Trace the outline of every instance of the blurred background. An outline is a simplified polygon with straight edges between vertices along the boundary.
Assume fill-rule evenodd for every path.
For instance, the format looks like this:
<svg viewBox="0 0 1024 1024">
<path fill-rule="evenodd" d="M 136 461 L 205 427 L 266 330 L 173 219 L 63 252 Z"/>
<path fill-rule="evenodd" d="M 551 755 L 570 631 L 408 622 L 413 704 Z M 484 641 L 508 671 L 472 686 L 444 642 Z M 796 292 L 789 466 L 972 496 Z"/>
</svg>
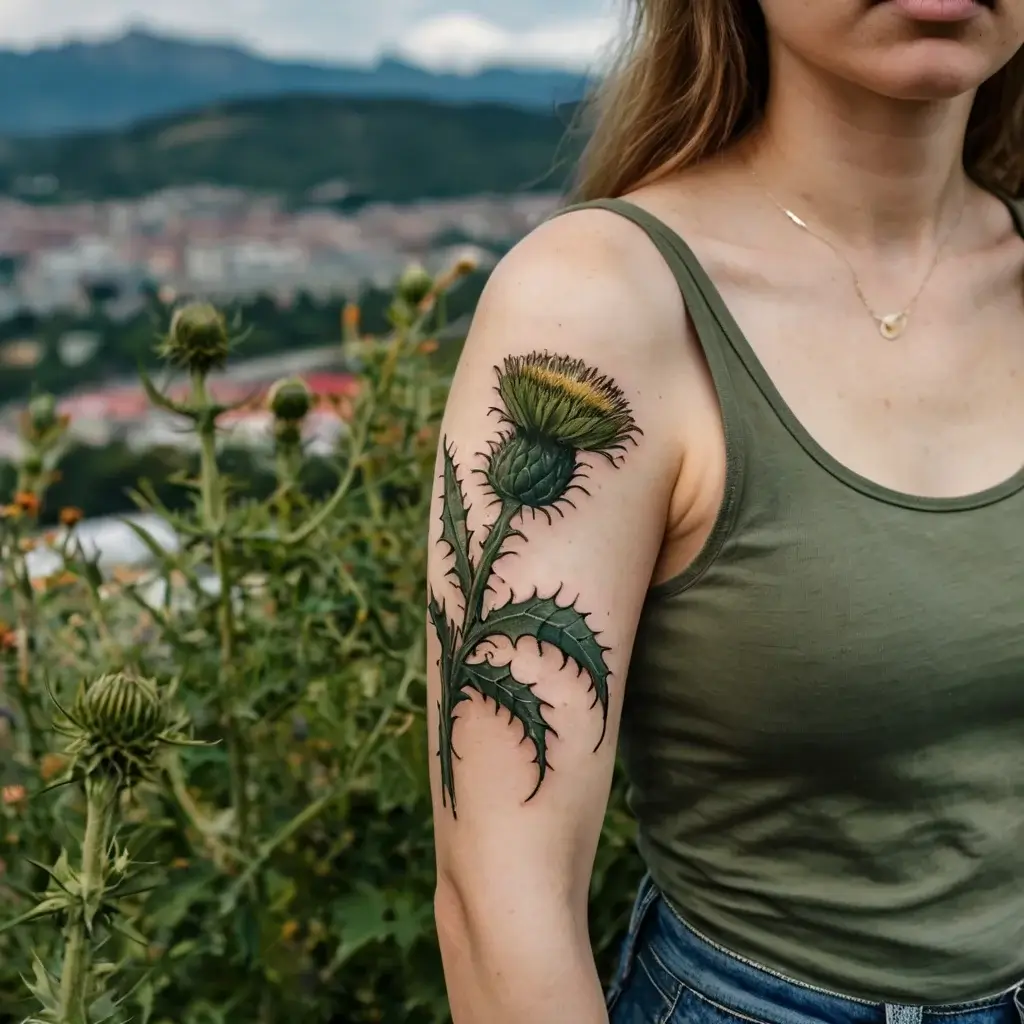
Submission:
<svg viewBox="0 0 1024 1024">
<path fill-rule="evenodd" d="M 604 1 L 474 0 L 453 9 L 443 0 L 324 3 L 320 0 L 195 0 L 157 17 L 133 0 L 78 4 L 65 0 L 5 0 L 0 17 L 0 363 L 0 460 L 17 450 L 15 411 L 34 388 L 55 392 L 74 421 L 74 435 L 94 447 L 128 446 L 137 451 L 174 442 L 158 413 L 146 411 L 140 389 L 129 382 L 139 361 L 151 357 L 154 322 L 182 296 L 206 295 L 241 315 L 253 333 L 226 384 L 243 388 L 286 372 L 337 371 L 332 341 L 343 301 L 361 300 L 371 325 L 379 325 L 384 293 L 412 258 L 433 270 L 464 254 L 478 262 L 479 270 L 456 311 L 456 333 L 493 262 L 553 208 L 570 172 L 577 142 L 565 132 L 587 80 L 614 33 L 615 17 Z M 61 495 L 91 516 L 114 511 L 122 489 L 100 487 L 92 465 L 88 490 Z"/>
<path fill-rule="evenodd" d="M 446 1024 L 448 1012 L 432 914 L 434 873 L 428 764 L 438 748 L 427 732 L 424 640 L 425 534 L 444 396 L 477 299 L 496 260 L 559 205 L 583 141 L 575 116 L 618 31 L 619 12 L 606 0 L 238 0 L 179 0 L 158 14 L 139 0 L 0 0 L 0 1024 L 273 1024 Z M 599 968 L 607 979 L 640 871 L 620 780 L 613 795 L 594 876 L 591 927 Z"/>
</svg>

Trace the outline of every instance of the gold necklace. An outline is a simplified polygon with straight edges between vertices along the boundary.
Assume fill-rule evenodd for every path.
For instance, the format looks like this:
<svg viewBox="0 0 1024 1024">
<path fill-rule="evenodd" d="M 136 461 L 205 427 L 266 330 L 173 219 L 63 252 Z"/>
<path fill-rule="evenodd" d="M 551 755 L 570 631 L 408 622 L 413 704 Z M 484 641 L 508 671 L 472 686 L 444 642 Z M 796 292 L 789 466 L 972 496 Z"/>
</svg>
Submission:
<svg viewBox="0 0 1024 1024">
<path fill-rule="evenodd" d="M 888 340 L 894 340 L 902 335 L 907 326 L 911 312 L 933 273 L 942 251 L 961 220 L 966 203 L 966 193 L 957 217 L 936 248 L 926 273 L 918 288 L 909 301 L 900 311 L 886 314 L 877 313 L 865 297 L 856 271 L 849 259 L 827 238 L 814 230 L 799 216 L 780 202 L 764 185 L 752 167 L 748 165 L 751 175 L 768 198 L 793 224 L 828 246 L 846 265 L 851 275 L 855 291 L 860 302 L 875 322 L 882 337 Z"/>
</svg>

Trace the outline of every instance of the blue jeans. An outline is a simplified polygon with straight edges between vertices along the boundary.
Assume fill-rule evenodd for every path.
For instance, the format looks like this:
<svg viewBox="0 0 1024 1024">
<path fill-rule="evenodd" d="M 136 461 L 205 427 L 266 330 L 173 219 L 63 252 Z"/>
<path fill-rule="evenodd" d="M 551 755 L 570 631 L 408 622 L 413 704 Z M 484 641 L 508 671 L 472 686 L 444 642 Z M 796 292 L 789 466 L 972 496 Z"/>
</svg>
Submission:
<svg viewBox="0 0 1024 1024">
<path fill-rule="evenodd" d="M 687 927 L 666 902 L 649 878 L 645 878 L 638 894 L 616 976 L 607 995 L 611 1024 L 833 1024 L 1024 1024 L 1024 985 L 999 996 L 954 1006 L 911 1006 L 866 1002 L 827 992 L 783 977 L 718 948 Z"/>
</svg>

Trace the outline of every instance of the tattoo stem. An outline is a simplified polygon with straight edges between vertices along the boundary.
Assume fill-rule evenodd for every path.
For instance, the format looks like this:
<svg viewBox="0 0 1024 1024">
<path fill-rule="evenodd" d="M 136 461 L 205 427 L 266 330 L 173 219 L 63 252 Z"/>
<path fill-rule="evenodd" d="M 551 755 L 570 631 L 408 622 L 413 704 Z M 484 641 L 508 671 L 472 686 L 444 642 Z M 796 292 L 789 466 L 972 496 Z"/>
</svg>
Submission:
<svg viewBox="0 0 1024 1024">
<path fill-rule="evenodd" d="M 466 610 L 460 638 L 464 641 L 481 619 L 484 596 L 494 563 L 500 554 L 503 546 L 509 535 L 512 520 L 522 507 L 518 502 L 503 502 L 499 515 L 490 529 L 481 551 L 480 557 L 473 574 L 471 588 L 466 600 Z M 460 647 L 458 654 L 460 661 L 471 652 Z"/>
<path fill-rule="evenodd" d="M 439 753 L 441 764 L 442 800 L 450 802 L 453 816 L 457 816 L 454 790 L 448 783 L 454 779 L 452 759 L 454 752 L 452 742 L 455 706 L 464 697 L 456 681 L 462 678 L 461 668 L 473 648 L 467 641 L 467 637 L 480 620 L 484 597 L 493 566 L 511 532 L 511 522 L 522 506 L 517 503 L 503 502 L 499 515 L 491 527 L 482 547 L 480 557 L 473 570 L 462 628 L 452 634 L 452 650 L 442 653 L 442 664 L 447 660 L 449 668 L 441 673 L 442 697 L 439 708 Z"/>
</svg>

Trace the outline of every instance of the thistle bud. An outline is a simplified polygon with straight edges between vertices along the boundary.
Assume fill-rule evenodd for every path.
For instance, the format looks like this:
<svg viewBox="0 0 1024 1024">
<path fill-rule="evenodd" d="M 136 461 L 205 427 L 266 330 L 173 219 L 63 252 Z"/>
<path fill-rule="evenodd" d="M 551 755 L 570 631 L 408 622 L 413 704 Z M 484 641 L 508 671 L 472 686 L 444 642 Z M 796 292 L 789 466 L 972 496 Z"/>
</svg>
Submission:
<svg viewBox="0 0 1024 1024">
<path fill-rule="evenodd" d="M 147 774 L 153 767 L 157 750 L 161 744 L 175 742 L 169 710 L 154 681 L 126 672 L 105 674 L 80 688 L 69 717 L 71 725 L 65 732 L 73 738 L 68 752 L 88 776 L 99 775 L 112 777 L 127 787 Z"/>
<path fill-rule="evenodd" d="M 434 286 L 434 279 L 420 263 L 412 263 L 405 269 L 398 282 L 397 289 L 398 297 L 407 304 L 414 307 L 419 305 L 430 293 Z"/>
<path fill-rule="evenodd" d="M 479 262 L 476 257 L 469 255 L 462 255 L 456 262 L 452 269 L 453 276 L 462 277 L 467 276 L 477 270 L 479 266 Z"/>
<path fill-rule="evenodd" d="M 220 311 L 210 303 L 194 302 L 179 308 L 173 315 L 168 333 L 160 349 L 161 354 L 177 365 L 202 374 L 223 367 L 230 353 L 231 341 L 226 321 Z"/>
<path fill-rule="evenodd" d="M 57 425 L 57 403 L 53 395 L 47 394 L 38 394 L 31 399 L 28 406 L 29 421 L 33 430 L 37 435 L 46 433 Z"/>
<path fill-rule="evenodd" d="M 503 501 L 535 508 L 542 508 L 556 504 L 563 498 L 577 471 L 576 452 L 570 447 L 557 441 L 539 437 L 533 438 L 511 432 L 493 449 L 487 471 L 488 482 L 497 497 Z"/>
<path fill-rule="evenodd" d="M 277 381 L 270 390 L 268 397 L 268 404 L 275 418 L 280 421 L 299 422 L 304 419 L 314 405 L 311 393 L 305 382 L 297 378 L 288 378 Z"/>
</svg>

